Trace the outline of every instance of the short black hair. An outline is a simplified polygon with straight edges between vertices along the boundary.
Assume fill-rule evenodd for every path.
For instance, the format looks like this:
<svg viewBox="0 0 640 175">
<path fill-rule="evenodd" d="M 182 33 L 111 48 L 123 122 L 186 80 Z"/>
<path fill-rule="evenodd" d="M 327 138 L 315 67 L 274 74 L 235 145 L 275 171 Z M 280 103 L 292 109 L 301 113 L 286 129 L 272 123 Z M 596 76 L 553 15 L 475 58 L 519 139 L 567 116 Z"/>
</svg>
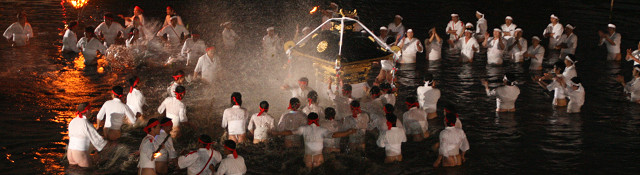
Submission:
<svg viewBox="0 0 640 175">
<path fill-rule="evenodd" d="M 209 135 L 203 134 L 202 135 L 201 134 L 199 138 L 202 142 L 207 143 L 212 143 L 212 139 Z M 205 145 L 204 143 L 203 146 Z"/>
<path fill-rule="evenodd" d="M 85 27 L 85 33 L 90 34 L 94 34 L 94 32 L 95 28 L 92 26 L 89 26 Z"/>
<path fill-rule="evenodd" d="M 150 119 L 149 119 L 146 126 L 149 126 L 153 123 L 159 120 L 156 118 L 152 118 Z"/>
<path fill-rule="evenodd" d="M 232 140 L 225 140 L 224 142 L 224 146 L 228 147 L 232 149 L 236 149 L 236 142 Z"/>
<path fill-rule="evenodd" d="M 574 54 L 568 54 L 567 57 L 569 57 L 574 63 L 579 60 L 578 59 Z"/>
<path fill-rule="evenodd" d="M 78 22 L 76 21 L 73 21 L 69 22 L 67 29 L 68 28 L 72 28 L 78 25 Z"/>
<path fill-rule="evenodd" d="M 294 97 L 295 98 L 291 98 L 289 101 L 289 105 L 293 107 L 294 105 L 298 105 L 298 108 L 300 104 L 300 100 L 299 99 Z"/>
<path fill-rule="evenodd" d="M 118 95 L 123 95 L 123 88 L 120 86 L 113 86 L 112 89 L 112 91 Z"/>
<path fill-rule="evenodd" d="M 324 111 L 325 117 L 325 119 L 328 119 L 335 118 L 336 113 L 335 109 L 331 107 L 327 107 L 327 109 L 326 107 Z"/>
<path fill-rule="evenodd" d="M 563 62 L 565 61 L 557 61 L 554 65 L 554 67 L 560 70 L 560 72 L 563 72 L 566 66 L 567 65 Z"/>
<path fill-rule="evenodd" d="M 78 104 L 76 110 L 78 112 L 84 111 L 85 109 L 89 104 L 88 102 L 85 102 Z"/>
<path fill-rule="evenodd" d="M 307 98 L 312 100 L 314 102 L 318 102 L 318 93 L 315 91 L 314 90 L 310 91 L 307 95 Z"/>
<path fill-rule="evenodd" d="M 133 85 L 138 78 L 137 76 L 133 76 L 128 79 L 128 83 L 131 85 Z"/>
<path fill-rule="evenodd" d="M 388 114 L 385 115 L 387 121 L 393 124 L 392 126 L 396 126 L 397 118 L 397 116 L 396 116 L 392 113 Z"/>
<path fill-rule="evenodd" d="M 242 105 L 242 96 L 240 92 L 234 92 L 231 94 L 230 101 L 232 105 Z"/>
<path fill-rule="evenodd" d="M 307 82 L 308 84 L 309 80 L 307 77 L 302 77 L 297 81 L 300 81 Z"/>
<path fill-rule="evenodd" d="M 370 95 L 380 94 L 381 91 L 379 87 L 377 86 L 373 86 L 369 91 Z"/>
<path fill-rule="evenodd" d="M 349 84 L 345 84 L 342 86 L 342 90 L 347 91 L 352 91 L 352 86 Z"/>
<path fill-rule="evenodd" d="M 392 88 L 390 84 L 385 82 L 386 83 L 382 83 L 379 85 L 380 89 L 388 94 L 391 94 L 392 92 Z"/>
<path fill-rule="evenodd" d="M 104 17 L 110 18 L 113 19 L 115 18 L 115 15 L 114 14 L 110 12 L 106 12 L 104 15 Z"/>
<path fill-rule="evenodd" d="M 312 112 L 308 114 L 307 119 L 312 120 L 318 119 L 318 114 L 314 112 Z"/>
<path fill-rule="evenodd" d="M 432 81 L 434 78 L 432 74 L 430 73 L 426 73 L 423 77 L 423 81 Z"/>
<path fill-rule="evenodd" d="M 414 96 L 408 96 L 410 97 L 406 97 L 405 100 L 407 103 L 416 103 L 417 102 L 417 98 Z"/>
<path fill-rule="evenodd" d="M 178 71 L 174 72 L 174 76 L 180 75 L 184 75 L 185 74 L 183 70 L 176 70 Z"/>
<path fill-rule="evenodd" d="M 581 78 L 580 78 L 576 76 L 577 77 L 573 77 L 571 80 L 574 84 L 578 84 L 582 83 Z"/>
<path fill-rule="evenodd" d="M 269 109 L 269 103 L 266 101 L 262 101 L 259 103 L 259 107 L 265 109 Z"/>
<path fill-rule="evenodd" d="M 511 83 L 515 81 L 515 74 L 511 73 L 506 73 L 505 75 L 507 79 L 507 83 L 511 84 Z"/>
<path fill-rule="evenodd" d="M 168 123 L 166 122 L 170 122 L 173 120 L 167 117 L 162 117 L 160 121 L 161 124 Z"/>
<path fill-rule="evenodd" d="M 175 92 L 180 93 L 186 92 L 184 91 L 186 90 L 184 86 L 178 86 L 175 88 Z"/>
<path fill-rule="evenodd" d="M 395 111 L 395 107 L 391 104 L 385 104 L 384 107 L 386 113 L 393 113 Z"/>
<path fill-rule="evenodd" d="M 357 100 L 353 100 L 350 104 L 351 107 L 360 107 L 360 102 Z"/>
</svg>

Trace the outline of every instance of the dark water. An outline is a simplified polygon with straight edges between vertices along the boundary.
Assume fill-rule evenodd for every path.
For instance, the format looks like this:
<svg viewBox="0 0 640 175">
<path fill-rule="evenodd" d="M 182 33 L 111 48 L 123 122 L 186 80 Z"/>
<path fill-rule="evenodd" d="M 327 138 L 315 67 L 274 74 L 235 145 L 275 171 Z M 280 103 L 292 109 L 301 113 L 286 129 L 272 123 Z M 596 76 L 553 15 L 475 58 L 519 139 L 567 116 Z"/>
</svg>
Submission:
<svg viewBox="0 0 640 175">
<path fill-rule="evenodd" d="M 580 114 L 565 114 L 565 108 L 555 110 L 551 105 L 551 98 L 536 84 L 530 81 L 531 73 L 521 65 L 509 63 L 498 67 L 486 66 L 485 55 L 475 55 L 480 60 L 470 64 L 463 64 L 445 56 L 443 61 L 432 63 L 420 62 L 416 65 L 401 66 L 399 101 L 407 94 L 413 94 L 421 76 L 428 71 L 441 80 L 442 102 L 457 103 L 471 145 L 467 163 L 462 167 L 451 169 L 434 169 L 430 166 L 437 155 L 429 148 L 437 140 L 433 137 L 424 143 L 403 143 L 404 163 L 383 166 L 384 150 L 374 146 L 371 137 L 366 153 L 349 153 L 327 156 L 328 162 L 311 174 L 331 174 L 349 172 L 357 174 L 637 174 L 640 170 L 637 159 L 640 151 L 640 106 L 627 102 L 623 95 L 621 86 L 611 78 L 617 74 L 630 75 L 630 64 L 605 62 L 605 49 L 597 46 L 596 30 L 601 29 L 609 22 L 609 2 L 592 0 L 560 1 L 435 1 L 431 2 L 361 1 L 340 2 L 346 8 L 357 8 L 363 22 L 372 30 L 387 24 L 396 13 L 405 17 L 405 25 L 417 32 L 416 37 L 424 40 L 428 28 L 436 26 L 441 35 L 451 12 L 459 13 L 463 21 L 475 22 L 473 15 L 476 9 L 485 12 L 490 28 L 499 26 L 506 15 L 513 15 L 515 24 L 524 29 L 524 37 L 540 35 L 548 23 L 548 16 L 553 13 L 560 17 L 562 23 L 577 26 L 576 33 L 579 37 L 577 55 L 582 61 L 578 65 L 578 75 L 583 79 L 586 92 L 586 102 Z M 63 158 L 67 140 L 66 127 L 71 118 L 73 105 L 88 100 L 97 107 L 109 98 L 108 90 L 113 84 L 124 85 L 125 77 L 135 74 L 143 77 L 141 88 L 147 97 L 146 117 L 154 117 L 156 108 L 165 96 L 165 89 L 170 81 L 168 75 L 181 66 L 162 67 L 158 63 L 166 59 L 164 55 L 153 57 L 135 69 L 116 70 L 105 67 L 103 71 L 83 67 L 78 57 L 65 57 L 60 52 L 64 23 L 77 17 L 78 12 L 65 1 L 0 1 L 0 25 L 3 29 L 14 21 L 13 15 L 20 10 L 27 11 L 36 36 L 26 48 L 12 48 L 4 41 L 0 42 L 0 101 L 0 153 L 6 158 L 0 159 L 0 172 L 10 174 L 59 174 L 70 173 Z M 190 119 L 197 128 L 187 132 L 194 135 L 206 133 L 218 138 L 222 133 L 219 124 L 222 111 L 228 104 L 228 94 L 236 90 L 244 94 L 246 107 L 252 112 L 257 112 L 257 103 L 262 100 L 269 100 L 272 105 L 272 116 L 277 117 L 285 110 L 288 93 L 280 90 L 278 86 L 284 82 L 283 69 L 276 63 L 267 64 L 259 59 L 259 42 L 266 26 L 276 26 L 278 33 L 288 41 L 296 24 L 315 24 L 320 21 L 307 14 L 308 10 L 319 3 L 310 1 L 170 1 L 161 3 L 149 0 L 135 2 L 114 0 L 94 1 L 84 11 L 82 17 L 88 25 L 96 25 L 95 18 L 105 11 L 128 15 L 134 5 L 142 5 L 147 21 L 163 19 L 165 4 L 174 5 L 191 30 L 199 30 L 208 44 L 219 43 L 221 30 L 219 24 L 228 20 L 236 21 L 236 32 L 242 36 L 240 52 L 224 58 L 219 82 L 211 86 L 196 82 L 189 84 L 186 98 Z M 291 174 L 308 173 L 302 169 L 302 152 L 295 150 L 280 151 L 281 143 L 277 141 L 266 145 L 242 147 L 239 152 L 246 158 L 250 174 Z M 102 153 L 97 174 L 131 174 L 136 172 L 136 160 L 127 155 L 138 149 L 139 139 L 144 136 L 140 130 L 125 128 L 126 133 L 116 151 Z M 506 71 L 516 73 L 520 82 L 521 95 L 516 104 L 518 111 L 512 114 L 494 114 L 495 99 L 486 97 L 479 79 L 499 80 Z M 634 48 L 640 38 L 635 29 L 640 27 L 637 10 L 640 6 L 635 0 L 616 1 L 612 18 L 623 38 L 622 49 Z M 178 141 L 178 150 L 193 148 L 192 135 Z M 436 133 L 442 128 L 440 119 L 430 121 L 431 132 Z M 546 60 L 546 72 L 553 60 Z M 118 157 L 111 163 L 107 156 Z"/>
</svg>

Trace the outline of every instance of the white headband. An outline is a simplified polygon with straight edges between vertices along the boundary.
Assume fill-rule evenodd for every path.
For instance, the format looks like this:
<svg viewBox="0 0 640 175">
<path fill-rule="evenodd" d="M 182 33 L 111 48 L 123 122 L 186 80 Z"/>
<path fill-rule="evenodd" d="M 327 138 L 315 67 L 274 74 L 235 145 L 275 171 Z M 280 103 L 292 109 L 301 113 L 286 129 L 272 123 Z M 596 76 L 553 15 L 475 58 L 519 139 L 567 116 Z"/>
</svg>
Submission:
<svg viewBox="0 0 640 175">
<path fill-rule="evenodd" d="M 232 22 L 228 21 L 223 23 L 219 26 L 224 26 L 230 24 Z"/>
<path fill-rule="evenodd" d="M 564 27 L 571 29 L 575 29 L 575 27 L 570 24 L 568 24 Z"/>
<path fill-rule="evenodd" d="M 476 14 L 483 16 L 484 16 L 484 14 L 478 11 L 476 11 Z"/>
<path fill-rule="evenodd" d="M 568 55 L 564 58 L 569 61 L 570 61 L 570 62 L 575 64 L 575 61 L 571 59 L 572 58 Z"/>
<path fill-rule="evenodd" d="M 174 19 L 178 19 L 178 16 L 173 16 L 169 19 L 173 20 Z"/>
<path fill-rule="evenodd" d="M 458 17 L 458 14 L 453 13 L 452 15 L 451 13 L 451 17 Z"/>
<path fill-rule="evenodd" d="M 473 33 L 473 31 L 471 30 L 466 29 L 465 32 Z"/>
<path fill-rule="evenodd" d="M 265 30 L 268 31 L 274 31 L 275 28 L 273 27 L 269 27 Z"/>
<path fill-rule="evenodd" d="M 556 15 L 552 14 L 550 17 L 552 18 L 559 19 Z"/>
<path fill-rule="evenodd" d="M 634 68 L 635 70 L 640 72 L 640 67 L 636 67 Z"/>
<path fill-rule="evenodd" d="M 412 32 L 414 31 L 412 29 L 408 29 L 407 32 L 407 33 Z"/>
<path fill-rule="evenodd" d="M 534 36 L 531 38 L 539 41 L 541 41 L 539 37 L 538 36 Z"/>
<path fill-rule="evenodd" d="M 466 23 L 465 27 L 473 27 L 473 24 L 471 23 Z"/>
<path fill-rule="evenodd" d="M 615 28 L 617 27 L 613 24 L 608 24 L 608 27 L 611 28 Z"/>
<path fill-rule="evenodd" d="M 497 28 L 494 28 L 494 31 L 498 31 L 501 32 L 503 31 Z"/>
<path fill-rule="evenodd" d="M 380 30 L 386 30 L 388 29 L 384 26 L 380 27 Z"/>
<path fill-rule="evenodd" d="M 505 19 L 508 20 L 512 20 L 514 19 L 510 16 L 506 16 Z"/>
<path fill-rule="evenodd" d="M 404 18 L 399 15 L 395 15 L 395 18 L 400 18 L 398 19 L 403 20 L 403 19 Z"/>
</svg>

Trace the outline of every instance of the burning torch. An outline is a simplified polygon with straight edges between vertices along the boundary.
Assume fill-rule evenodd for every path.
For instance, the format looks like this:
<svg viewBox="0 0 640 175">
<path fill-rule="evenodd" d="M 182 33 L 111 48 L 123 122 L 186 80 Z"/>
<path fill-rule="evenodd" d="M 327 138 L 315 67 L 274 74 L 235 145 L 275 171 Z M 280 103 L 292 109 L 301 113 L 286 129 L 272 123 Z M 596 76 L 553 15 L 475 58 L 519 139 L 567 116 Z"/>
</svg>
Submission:
<svg viewBox="0 0 640 175">
<path fill-rule="evenodd" d="M 160 147 L 157 148 L 152 155 L 151 161 L 152 159 L 152 161 L 156 158 L 160 157 L 163 154 L 159 152 L 163 147 L 167 141 L 171 136 L 171 134 L 168 134 L 166 138 L 165 136 L 165 139 L 161 142 Z"/>
<path fill-rule="evenodd" d="M 84 10 L 84 8 L 88 2 L 90 0 L 69 0 L 69 3 L 76 9 L 80 9 L 80 12 L 78 14 L 78 21 L 79 19 L 82 14 Z"/>
</svg>

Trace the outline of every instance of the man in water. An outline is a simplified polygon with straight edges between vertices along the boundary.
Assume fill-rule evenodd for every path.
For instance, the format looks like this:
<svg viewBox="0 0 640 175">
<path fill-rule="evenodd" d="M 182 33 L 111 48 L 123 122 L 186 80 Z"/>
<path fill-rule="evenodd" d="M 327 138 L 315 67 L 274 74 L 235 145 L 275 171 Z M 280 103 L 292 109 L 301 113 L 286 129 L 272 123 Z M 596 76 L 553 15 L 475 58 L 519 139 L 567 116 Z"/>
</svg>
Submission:
<svg viewBox="0 0 640 175">
<path fill-rule="evenodd" d="M 139 84 L 140 80 L 137 76 L 134 76 L 130 78 L 129 77 L 128 82 L 130 85 L 129 93 L 127 95 L 126 103 L 135 115 L 143 115 L 143 107 L 146 103 L 146 99 L 141 91 L 136 88 Z"/>
<path fill-rule="evenodd" d="M 314 90 L 310 87 L 309 86 L 309 79 L 305 77 L 301 77 L 298 81 L 298 83 L 297 87 L 293 87 L 296 85 L 290 85 L 286 84 L 281 87 L 281 89 L 290 91 L 292 95 L 293 98 L 304 99 L 306 99 L 306 95 L 311 91 L 313 91 Z"/>
<path fill-rule="evenodd" d="M 378 37 L 381 41 L 388 45 L 391 45 L 395 40 L 393 36 L 388 34 L 388 28 L 384 26 L 381 26 L 379 30 L 380 35 Z"/>
<path fill-rule="evenodd" d="M 140 22 L 140 24 L 144 25 L 145 20 L 144 19 L 143 12 L 144 12 L 139 6 L 135 6 L 133 10 L 133 16 L 131 17 L 125 17 L 121 15 L 118 15 L 125 20 L 125 26 L 128 26 L 133 24 L 134 20 L 134 18 L 138 18 Z"/>
<path fill-rule="evenodd" d="M 346 116 L 351 113 L 349 104 L 353 101 L 353 99 L 351 95 L 352 93 L 352 86 L 349 84 L 339 83 L 343 85 L 339 85 L 336 87 L 342 87 L 340 88 L 336 88 L 336 92 L 332 90 L 332 84 L 333 80 L 329 79 L 328 87 L 327 91 L 329 99 L 333 101 L 334 105 L 336 108 L 337 115 L 337 119 L 341 120 Z M 342 93 L 337 93 L 340 92 Z"/>
<path fill-rule="evenodd" d="M 580 113 L 582 105 L 584 104 L 585 98 L 585 92 L 584 88 L 581 83 L 582 82 L 580 78 L 578 77 L 572 77 L 570 81 L 567 86 L 566 92 L 569 99 L 569 101 L 567 109 L 567 113 Z"/>
<path fill-rule="evenodd" d="M 124 36 L 124 28 L 118 23 L 113 21 L 115 17 L 112 13 L 108 12 L 104 14 L 104 22 L 97 26 L 94 32 L 95 32 L 96 36 L 102 40 L 104 41 L 104 46 L 108 47 L 113 44 L 116 44 L 117 40 L 122 39 Z"/>
<path fill-rule="evenodd" d="M 192 175 L 195 174 L 210 175 L 214 174 L 215 170 L 214 168 L 216 164 L 220 163 L 222 161 L 222 157 L 220 153 L 214 149 L 211 148 L 211 145 L 215 143 L 210 136 L 206 135 L 201 135 L 198 140 L 199 149 L 195 151 L 188 152 L 184 151 L 178 159 L 178 167 L 181 169 L 187 168 L 188 174 Z"/>
<path fill-rule="evenodd" d="M 398 42 L 397 40 L 396 42 L 401 49 L 401 57 L 399 61 L 401 63 L 405 64 L 409 64 L 416 63 L 416 53 L 418 52 L 422 53 L 424 49 L 419 39 L 413 37 L 414 33 L 412 29 L 408 29 L 406 35 L 406 37 L 402 38 L 403 39 Z"/>
<path fill-rule="evenodd" d="M 460 56 L 463 62 L 473 62 L 474 54 L 476 52 L 478 52 L 479 48 L 479 44 L 477 40 L 473 37 L 472 36 L 472 31 L 470 30 L 465 30 L 464 34 L 464 38 L 460 39 L 458 42 L 457 46 L 460 50 Z"/>
<path fill-rule="evenodd" d="M 599 45 L 601 45 L 605 44 L 608 51 L 607 60 L 612 60 L 619 61 L 621 57 L 620 50 L 621 39 L 621 35 L 618 33 L 616 33 L 616 26 L 613 24 L 608 24 L 608 30 L 607 28 L 608 33 L 605 33 L 601 31 L 597 31 L 599 32 L 600 40 Z"/>
<path fill-rule="evenodd" d="M 206 82 L 211 84 L 215 82 L 216 77 L 216 73 L 219 68 L 219 62 L 220 58 L 217 56 L 215 47 L 211 46 L 206 49 L 206 54 L 203 55 L 199 58 L 194 70 L 194 78 L 199 78 L 201 77 Z"/>
<path fill-rule="evenodd" d="M 513 18 L 510 16 L 506 16 L 505 19 L 505 24 L 501 25 L 501 31 L 503 36 L 507 39 L 514 36 L 515 32 L 515 30 L 517 27 L 517 25 L 512 23 L 513 22 Z"/>
<path fill-rule="evenodd" d="M 458 14 L 451 14 L 451 21 L 448 22 L 445 32 L 450 36 L 448 41 L 451 46 L 449 47 L 453 48 L 453 43 L 454 43 L 460 38 L 461 38 L 464 31 L 464 24 L 463 22 L 459 20 L 459 18 Z"/>
<path fill-rule="evenodd" d="M 176 13 L 174 8 L 171 6 L 167 6 L 166 9 L 166 14 L 167 14 L 164 21 L 163 26 L 166 26 L 171 25 L 171 18 L 175 16 L 175 17 L 177 21 L 176 21 L 178 25 L 184 25 L 184 24 L 180 16 Z"/>
<path fill-rule="evenodd" d="M 386 130 L 377 138 L 376 144 L 380 147 L 384 147 L 386 156 L 384 162 L 386 163 L 401 162 L 402 160 L 401 148 L 401 144 L 407 140 L 404 130 L 396 125 L 397 121 L 397 117 L 392 113 L 388 113 L 390 114 L 386 114 Z"/>
<path fill-rule="evenodd" d="M 351 149 L 363 151 L 365 150 L 365 134 L 369 124 L 370 118 L 368 114 L 363 112 L 360 107 L 360 102 L 357 100 L 353 100 L 350 104 L 351 111 L 351 115 L 344 118 L 344 129 L 356 129 L 357 132 L 349 136 L 349 146 Z"/>
<path fill-rule="evenodd" d="M 559 18 L 553 14 L 549 17 L 551 22 L 544 31 L 543 34 L 544 37 L 549 39 L 548 49 L 553 49 L 553 50 L 557 49 L 557 46 L 562 43 L 561 42 L 560 38 L 563 33 L 563 25 L 559 22 Z"/>
<path fill-rule="evenodd" d="M 3 34 L 4 37 L 14 46 L 25 46 L 28 42 L 29 39 L 34 37 L 33 31 L 30 24 L 27 21 L 27 17 L 25 12 L 21 12 L 17 14 L 17 22 L 15 22 L 8 27 Z"/>
<path fill-rule="evenodd" d="M 556 49 L 561 49 L 560 54 L 561 52 L 560 58 L 564 58 L 568 55 L 574 55 L 577 47 L 578 38 L 573 31 L 575 27 L 570 24 L 567 24 L 564 29 L 564 33 L 560 38 L 558 42 L 560 43 L 556 46 Z"/>
<path fill-rule="evenodd" d="M 312 112 L 307 117 L 307 121 L 306 125 L 298 127 L 294 130 L 288 130 L 280 132 L 272 132 L 273 135 L 302 135 L 304 140 L 305 150 L 304 160 L 306 167 L 310 169 L 320 166 L 324 162 L 323 153 L 323 143 L 324 139 L 329 138 L 337 138 L 344 137 L 356 132 L 356 130 L 352 129 L 342 132 L 331 132 L 325 128 L 320 127 L 318 115 Z"/>
<path fill-rule="evenodd" d="M 566 65 L 563 61 L 559 61 L 554 64 L 553 74 L 545 73 L 543 77 L 538 78 L 538 84 L 549 91 L 554 91 L 554 98 L 552 102 L 554 107 L 563 107 L 567 105 L 566 97 L 565 92 L 566 84 L 566 80 L 562 73 L 566 67 Z M 552 83 L 548 84 L 542 80 L 552 80 Z"/>
<path fill-rule="evenodd" d="M 225 51 L 230 51 L 235 50 L 236 44 L 240 38 L 232 28 L 232 23 L 229 21 L 228 21 L 220 25 L 225 28 L 224 29 L 222 33 L 222 37 Z"/>
<path fill-rule="evenodd" d="M 162 102 L 158 108 L 158 114 L 163 114 L 164 113 L 166 117 L 172 120 L 172 125 L 171 136 L 176 139 L 180 134 L 180 129 L 181 131 L 180 125 L 185 124 L 188 120 L 187 116 L 186 105 L 182 101 L 186 91 L 183 86 L 177 86 L 174 92 L 175 96 L 168 97 Z"/>
<path fill-rule="evenodd" d="M 97 65 L 97 53 L 106 54 L 107 47 L 96 38 L 94 34 L 94 28 L 90 26 L 85 28 L 85 32 L 84 33 L 85 37 L 83 37 L 77 42 L 77 46 L 82 52 L 82 54 L 84 58 L 84 64 L 87 66 L 93 65 Z"/>
<path fill-rule="evenodd" d="M 173 126 L 172 119 L 166 117 L 162 117 L 160 121 L 161 129 L 156 139 L 157 141 L 158 147 L 162 147 L 160 150 L 160 156 L 155 158 L 155 167 L 158 174 L 167 174 L 168 172 L 169 162 L 175 162 L 174 160 L 177 158 L 176 151 L 174 147 L 173 138 L 168 134 L 172 132 Z M 168 140 L 165 142 L 164 140 Z"/>
<path fill-rule="evenodd" d="M 523 62 L 524 60 L 524 56 L 523 56 L 527 51 L 527 40 L 521 37 L 523 32 L 522 29 L 518 28 L 515 31 L 515 37 L 512 38 L 509 43 L 510 43 L 507 49 L 509 52 L 514 62 L 519 63 Z"/>
<path fill-rule="evenodd" d="M 319 100 L 318 93 L 315 91 L 310 91 L 307 95 L 308 105 L 303 108 L 302 110 L 305 114 L 306 115 L 313 112 L 319 115 L 319 117 L 324 118 L 324 107 L 323 107 L 319 105 Z"/>
<path fill-rule="evenodd" d="M 187 59 L 187 61 L 186 65 L 189 66 L 196 65 L 193 63 L 197 63 L 197 59 L 205 54 L 207 48 L 204 41 L 200 39 L 200 35 L 195 32 L 191 32 L 190 38 L 186 39 L 183 46 L 181 50 L 181 54 Z"/>
<path fill-rule="evenodd" d="M 403 24 L 402 23 L 403 19 L 404 18 L 399 15 L 395 15 L 394 20 L 393 22 L 388 24 L 387 28 L 388 30 L 388 34 L 391 36 L 395 36 L 401 34 L 405 32 L 405 28 Z M 396 38 L 396 40 L 398 39 L 400 38 Z"/>
<path fill-rule="evenodd" d="M 532 70 L 542 70 L 542 64 L 544 59 L 545 49 L 540 44 L 540 38 L 536 36 L 533 36 L 531 40 L 532 41 L 532 45 L 527 49 L 527 52 L 523 54 L 524 58 L 527 59 L 531 59 L 531 61 L 529 69 Z"/>
<path fill-rule="evenodd" d="M 330 132 L 333 133 L 337 132 L 341 129 L 342 123 L 343 122 L 335 119 L 336 113 L 335 109 L 331 107 L 327 107 L 323 112 L 325 116 L 325 120 L 318 121 L 320 122 L 320 126 L 326 129 Z M 324 153 L 338 153 L 341 151 L 340 146 L 340 138 L 324 138 L 323 143 Z"/>
<path fill-rule="evenodd" d="M 424 85 L 417 88 L 417 95 L 419 104 L 421 109 L 425 111 L 428 119 L 433 119 L 437 117 L 437 105 L 438 101 L 441 96 L 441 93 L 439 89 L 435 87 L 437 82 L 434 78 L 432 74 L 428 73 L 423 77 Z"/>
<path fill-rule="evenodd" d="M 420 105 L 417 100 L 416 96 L 411 96 L 406 98 L 405 103 L 408 109 L 403 115 L 403 122 L 405 127 L 404 128 L 407 135 L 411 136 L 414 142 L 419 142 L 424 139 L 429 137 L 427 114 L 424 110 L 420 109 Z M 387 115 L 387 121 L 389 116 Z"/>
<path fill-rule="evenodd" d="M 243 143 L 246 139 L 246 132 L 247 128 L 246 127 L 249 120 L 249 113 L 245 108 L 241 107 L 242 103 L 242 95 L 238 92 L 233 92 L 231 95 L 230 100 L 232 107 L 228 108 L 224 110 L 221 124 L 222 128 L 227 128 L 228 135 L 228 139 L 238 143 Z"/>
<path fill-rule="evenodd" d="M 501 30 L 497 28 L 495 28 L 493 32 L 493 37 L 489 37 L 489 33 L 485 34 L 485 38 L 486 38 L 483 43 L 483 47 L 487 47 L 488 51 L 487 52 L 487 64 L 501 65 L 503 61 L 503 53 L 506 47 L 506 42 L 502 36 L 501 34 L 503 33 Z M 504 33 L 508 33 L 509 32 L 504 32 Z"/>
<path fill-rule="evenodd" d="M 445 125 L 445 129 L 441 131 L 439 136 L 440 142 L 436 145 L 439 145 L 439 152 L 437 160 L 434 162 L 433 167 L 438 167 L 442 165 L 444 167 L 452 167 L 462 165 L 462 163 L 466 161 L 465 154 L 470 149 L 468 140 L 464 131 L 460 128 L 456 127 L 457 111 L 453 110 L 454 109 L 449 110 L 445 107 L 445 119 L 444 117 Z"/>
<path fill-rule="evenodd" d="M 304 113 L 299 111 L 300 103 L 299 99 L 295 98 L 291 98 L 289 102 L 288 112 L 285 113 L 281 116 L 277 125 L 277 130 L 280 131 L 294 130 L 301 126 L 304 126 L 306 117 Z M 285 137 L 285 147 L 288 148 L 296 147 L 300 146 L 300 137 L 295 135 L 289 135 Z"/>
<path fill-rule="evenodd" d="M 637 46 L 638 49 L 633 51 L 631 50 L 633 49 L 627 49 L 626 53 L 626 60 L 628 61 L 632 61 L 634 66 L 636 65 L 640 65 L 640 41 Z"/>
<path fill-rule="evenodd" d="M 577 77 L 576 64 L 578 61 L 577 57 L 576 57 L 573 55 L 568 55 L 564 57 L 565 68 L 562 74 L 564 77 L 566 82 L 569 83 L 569 82 L 573 77 Z"/>
<path fill-rule="evenodd" d="M 624 77 L 621 75 L 617 76 L 616 81 L 618 81 L 624 88 L 625 93 L 629 93 L 630 95 L 630 101 L 632 102 L 639 103 L 640 105 L 640 65 L 634 65 L 633 74 L 633 78 L 631 81 L 627 82 L 624 81 Z"/>
<path fill-rule="evenodd" d="M 276 61 L 279 56 L 280 50 L 282 49 L 278 49 L 282 46 L 281 42 L 281 38 L 275 33 L 275 28 L 273 27 L 269 27 L 265 30 L 267 31 L 267 35 L 265 35 L 262 39 L 263 58 L 270 60 L 268 61 Z"/>
<path fill-rule="evenodd" d="M 84 168 L 90 167 L 91 163 L 90 155 L 91 145 L 92 143 L 97 151 L 101 151 L 107 145 L 107 141 L 102 138 L 90 122 L 90 115 L 91 111 L 90 109 L 91 107 L 89 103 L 82 103 L 77 106 L 77 109 L 74 118 L 70 122 L 68 126 L 68 132 L 69 140 L 67 152 L 67 158 L 69 165 L 74 166 L 78 166 Z"/>
<path fill-rule="evenodd" d="M 179 17 L 178 16 L 174 16 L 170 18 L 170 25 L 167 25 L 162 28 L 157 34 L 158 37 L 162 37 L 169 45 L 172 49 L 179 46 L 182 42 L 184 40 L 188 37 L 189 31 L 182 25 L 178 22 Z M 166 38 L 165 40 L 165 36 L 166 34 Z"/>
<path fill-rule="evenodd" d="M 167 89 L 167 93 L 169 97 L 174 97 L 177 95 L 174 93 L 177 87 L 183 84 L 186 78 L 184 76 L 184 71 L 180 70 L 179 70 L 175 72 L 174 73 L 172 76 L 173 81 L 171 82 L 169 87 Z"/>
<path fill-rule="evenodd" d="M 68 25 L 62 40 L 62 44 L 63 44 L 62 48 L 62 52 L 69 53 L 76 53 L 80 52 L 79 47 L 78 49 L 77 43 L 78 39 L 76 33 L 73 31 L 77 29 L 78 23 L 79 22 L 74 21 L 70 21 Z"/>
<path fill-rule="evenodd" d="M 114 86 L 111 91 L 111 96 L 113 99 L 105 102 L 102 106 L 97 116 L 98 129 L 104 126 L 104 137 L 111 141 L 116 141 L 122 135 L 120 130 L 123 123 L 125 116 L 132 125 L 136 122 L 137 115 L 133 113 L 131 109 L 127 105 L 122 102 L 123 95 L 123 88 L 120 86 Z"/>
<path fill-rule="evenodd" d="M 434 27 L 430 29 L 428 33 L 429 37 L 428 39 L 425 39 L 426 54 L 426 60 L 431 61 L 435 61 L 440 59 L 441 57 L 441 50 L 443 41 L 442 40 L 437 33 L 435 27 Z"/>
<path fill-rule="evenodd" d="M 512 73 L 507 73 L 503 78 L 503 86 L 491 90 L 488 85 L 488 81 L 482 80 L 481 82 L 485 89 L 487 96 L 495 96 L 497 105 L 496 112 L 515 112 L 516 108 L 515 107 L 515 103 L 520 93 L 520 89 L 516 85 L 515 81 L 515 77 Z"/>
<path fill-rule="evenodd" d="M 478 19 L 476 25 L 476 30 L 475 34 L 476 39 L 484 40 L 484 36 L 487 31 L 488 28 L 486 19 L 484 18 L 484 14 L 478 11 L 476 11 L 476 18 Z"/>
<path fill-rule="evenodd" d="M 157 158 L 155 152 L 161 144 L 155 144 L 163 141 L 156 140 L 156 136 L 158 136 L 161 128 L 159 120 L 155 118 L 151 118 L 147 123 L 146 127 L 142 130 L 147 134 L 142 140 L 139 149 L 139 162 L 137 166 L 139 168 L 138 175 L 157 175 L 156 169 L 155 162 Z"/>
<path fill-rule="evenodd" d="M 269 131 L 273 129 L 275 125 L 274 124 L 274 118 L 268 114 L 269 108 L 269 103 L 266 101 L 262 101 L 259 105 L 260 112 L 253 114 L 249 120 L 248 129 L 251 133 L 253 136 L 253 143 L 256 144 L 267 141 L 269 137 L 268 135 Z"/>
<path fill-rule="evenodd" d="M 228 175 L 245 174 L 247 170 L 244 159 L 243 157 L 238 155 L 237 152 L 236 147 L 236 143 L 231 140 L 227 140 L 223 142 L 223 146 L 224 150 L 223 151 L 225 155 L 227 155 L 221 162 L 215 174 L 218 175 Z"/>
</svg>

